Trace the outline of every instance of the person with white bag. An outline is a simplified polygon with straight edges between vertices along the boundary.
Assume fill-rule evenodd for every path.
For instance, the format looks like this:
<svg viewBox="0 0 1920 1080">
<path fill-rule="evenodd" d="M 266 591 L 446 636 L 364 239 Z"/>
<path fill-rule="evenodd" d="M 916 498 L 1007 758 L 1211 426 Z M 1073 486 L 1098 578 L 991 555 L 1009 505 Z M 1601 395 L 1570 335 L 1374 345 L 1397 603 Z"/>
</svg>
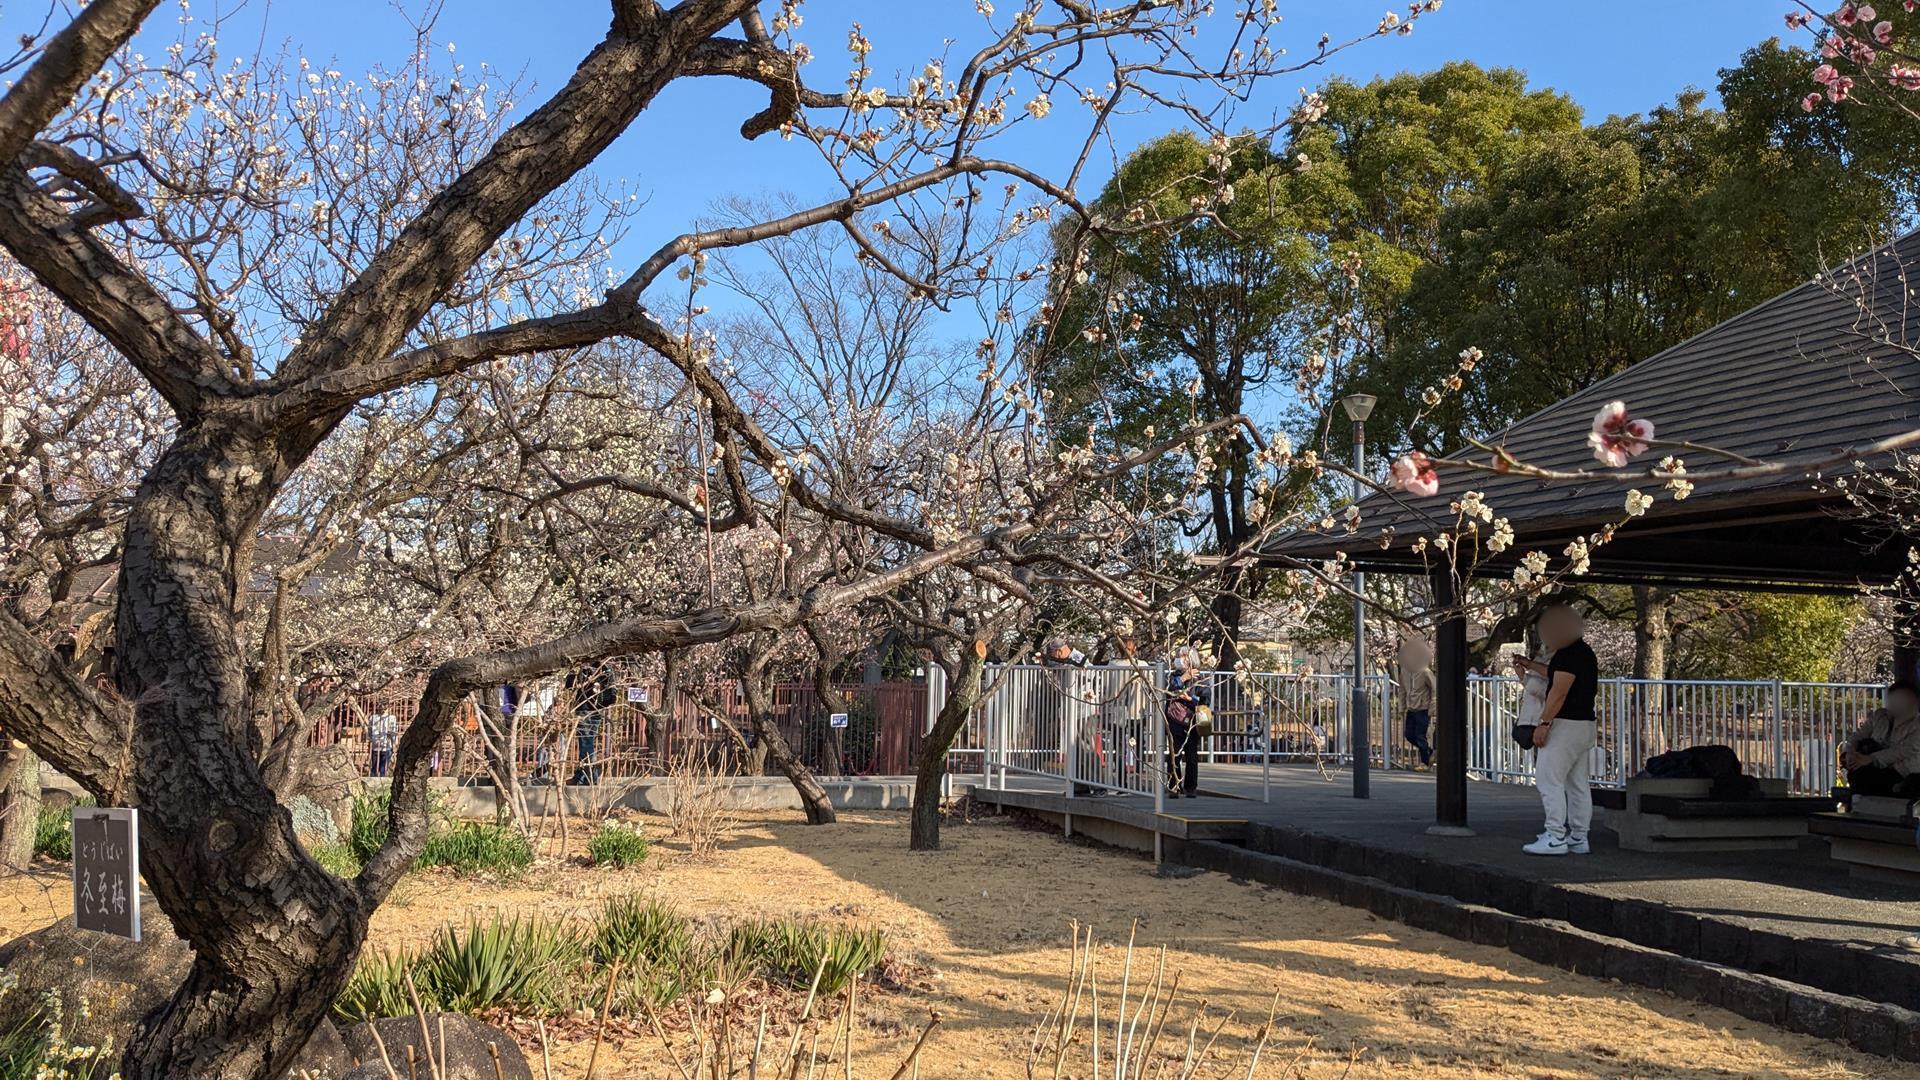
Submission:
<svg viewBox="0 0 1920 1080">
<path fill-rule="evenodd" d="M 1543 644 L 1553 652 L 1546 663 L 1515 657 L 1515 664 L 1530 680 L 1536 677 L 1544 683 L 1544 697 L 1531 739 L 1536 752 L 1535 777 L 1545 813 L 1545 828 L 1538 838 L 1522 848 L 1529 854 L 1552 856 L 1588 853 L 1592 805 L 1589 774 L 1591 753 L 1597 740 L 1597 714 L 1595 710 L 1599 678 L 1597 655 L 1585 642 L 1582 618 L 1568 605 L 1554 605 L 1543 613 L 1538 627 Z M 1526 703 L 1523 697 L 1523 725 Z"/>
</svg>

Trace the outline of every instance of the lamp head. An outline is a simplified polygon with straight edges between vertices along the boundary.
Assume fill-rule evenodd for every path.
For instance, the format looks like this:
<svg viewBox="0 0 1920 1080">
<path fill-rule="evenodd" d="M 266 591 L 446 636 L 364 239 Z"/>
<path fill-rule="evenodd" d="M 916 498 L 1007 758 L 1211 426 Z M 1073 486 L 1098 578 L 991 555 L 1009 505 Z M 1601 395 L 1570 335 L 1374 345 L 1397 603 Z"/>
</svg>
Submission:
<svg viewBox="0 0 1920 1080">
<path fill-rule="evenodd" d="M 1368 419 L 1377 401 L 1375 395 L 1355 393 L 1341 399 L 1341 403 L 1349 419 L 1357 423 L 1363 423 Z"/>
</svg>

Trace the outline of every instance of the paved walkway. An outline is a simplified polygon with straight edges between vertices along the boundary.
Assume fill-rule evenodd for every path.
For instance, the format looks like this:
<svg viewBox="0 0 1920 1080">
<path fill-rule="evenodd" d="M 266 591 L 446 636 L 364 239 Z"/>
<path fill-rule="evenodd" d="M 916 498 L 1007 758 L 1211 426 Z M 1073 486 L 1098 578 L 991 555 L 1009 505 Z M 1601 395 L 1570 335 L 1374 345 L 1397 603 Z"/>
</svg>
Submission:
<svg viewBox="0 0 1920 1080">
<path fill-rule="evenodd" d="M 1338 772 L 1330 782 L 1307 766 L 1275 765 L 1271 771 L 1271 802 L 1262 802 L 1261 769 L 1256 765 L 1202 765 L 1201 788 L 1216 795 L 1168 801 L 1168 812 L 1195 819 L 1240 819 L 1344 838 L 1444 862 L 1490 868 L 1540 881 L 1600 892 L 1611 898 L 1647 900 L 1709 918 L 1729 920 L 1791 936 L 1885 946 L 1901 936 L 1920 933 L 1920 889 L 1856 879 L 1827 857 L 1825 841 L 1809 838 L 1795 851 L 1652 853 L 1622 851 L 1610 829 L 1595 827 L 1591 856 L 1530 857 L 1518 849 L 1539 832 L 1541 809 L 1533 787 L 1477 781 L 1469 786 L 1469 823 L 1478 835 L 1466 838 L 1433 837 L 1424 832 L 1435 819 L 1432 774 L 1373 772 L 1370 800 L 1352 799 L 1350 773 Z M 1075 812 L 1098 817 L 1097 803 L 1151 811 L 1152 799 L 1133 796 L 1074 799 Z M 1034 790 L 1062 790 L 1041 778 L 1020 778 L 1013 785 Z"/>
</svg>

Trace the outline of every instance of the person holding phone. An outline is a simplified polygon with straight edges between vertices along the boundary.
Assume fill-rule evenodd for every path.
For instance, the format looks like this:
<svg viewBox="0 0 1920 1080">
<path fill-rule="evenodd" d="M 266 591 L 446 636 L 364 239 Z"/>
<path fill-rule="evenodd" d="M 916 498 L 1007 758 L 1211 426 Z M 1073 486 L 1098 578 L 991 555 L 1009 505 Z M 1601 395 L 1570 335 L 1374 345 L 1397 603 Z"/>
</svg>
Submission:
<svg viewBox="0 0 1920 1080">
<path fill-rule="evenodd" d="M 1541 835 L 1522 849 L 1531 855 L 1554 856 L 1588 853 L 1592 804 L 1589 773 L 1591 753 L 1597 741 L 1598 658 L 1585 640 L 1582 617 L 1569 605 L 1557 604 L 1545 609 L 1539 621 L 1540 638 L 1554 652 L 1547 664 L 1517 656 L 1513 658 L 1518 671 L 1542 675 L 1547 681 L 1545 701 L 1532 736 L 1536 754 L 1535 779 L 1543 804 L 1546 825 Z"/>
</svg>

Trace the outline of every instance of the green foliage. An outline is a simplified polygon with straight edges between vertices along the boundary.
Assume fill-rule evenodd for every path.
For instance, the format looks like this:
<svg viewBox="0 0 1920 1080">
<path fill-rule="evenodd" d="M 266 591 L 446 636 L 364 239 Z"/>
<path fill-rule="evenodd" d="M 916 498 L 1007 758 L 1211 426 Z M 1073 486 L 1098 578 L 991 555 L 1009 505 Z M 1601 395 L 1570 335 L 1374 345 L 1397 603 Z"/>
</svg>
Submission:
<svg viewBox="0 0 1920 1080">
<path fill-rule="evenodd" d="M 1920 146 L 1911 129 L 1891 139 L 1866 108 L 1801 110 L 1805 73 L 1820 60 L 1769 41 L 1720 74 L 1725 111 L 1707 107 L 1705 94 L 1691 89 L 1649 112 L 1512 139 L 1417 232 L 1419 263 L 1386 309 L 1377 339 L 1387 344 L 1354 377 L 1382 399 L 1373 427 L 1429 450 L 1453 448 L 1461 432 L 1485 435 L 1806 280 L 1823 266 L 1883 238 L 1894 228 L 1920 162 Z M 1414 426 L 1424 388 L 1442 386 L 1469 345 L 1484 355 L 1458 392 Z M 1362 223 L 1379 216 L 1363 201 L 1354 207 Z"/>
<path fill-rule="evenodd" d="M 354 1022 L 411 1014 L 413 1010 L 405 984 L 405 974 L 408 968 L 417 966 L 420 960 L 416 955 L 403 952 L 367 951 L 360 959 L 345 988 L 335 1002 L 333 1011 L 342 1018 Z M 434 1009 L 439 1007 L 438 999 L 432 995 L 431 988 L 419 986 L 416 979 L 416 989 L 421 992 L 423 1008 Z"/>
<path fill-rule="evenodd" d="M 74 1046 L 59 991 L 52 991 L 39 1005 L 23 1016 L 11 1030 L 0 1032 L 0 1080 L 93 1080 L 118 1075 L 116 1068 L 119 1055 L 109 1037 L 94 1045 Z M 16 992 L 13 981 L 0 972 L 0 997 Z M 80 1001 L 80 1015 L 84 1016 L 85 1001 Z"/>
<path fill-rule="evenodd" d="M 692 954 L 695 937 L 692 925 L 675 910 L 659 902 L 629 895 L 609 899 L 603 905 L 595 921 L 592 950 L 595 961 L 605 965 L 617 960 L 629 965 L 641 962 L 680 961 Z"/>
<path fill-rule="evenodd" d="M 623 868 L 640 865 L 649 853 L 651 845 L 648 838 L 638 825 L 609 821 L 604 823 L 589 840 L 588 853 L 593 865 Z"/>
<path fill-rule="evenodd" d="M 811 986 L 816 972 L 820 973 L 819 990 L 823 993 L 838 993 L 855 977 L 879 965 L 885 958 L 885 935 L 876 930 L 788 920 L 749 921 L 734 925 L 725 952 L 747 966 L 798 987 Z"/>
<path fill-rule="evenodd" d="M 344 841 L 350 854 L 356 861 L 365 864 L 384 843 L 388 835 L 390 798 L 387 792 L 356 795 L 351 805 L 349 829 Z"/>
<path fill-rule="evenodd" d="M 351 1021 L 412 1014 L 404 979 L 410 970 L 424 1008 L 471 1011 L 501 1008 L 536 1014 L 561 1014 L 598 1001 L 613 965 L 619 964 L 613 1009 L 631 1015 L 670 1005 L 689 994 L 733 988 L 755 976 L 804 990 L 821 971 L 821 993 L 839 993 L 854 977 L 866 975 L 884 960 L 887 940 L 879 930 L 792 921 L 749 921 L 705 933 L 671 907 L 633 895 L 609 899 L 587 925 L 535 916 L 502 918 L 443 929 L 428 948 L 417 953 L 368 953 L 335 1004 L 336 1014 Z"/>
<path fill-rule="evenodd" d="M 443 798 L 431 797 L 429 803 L 430 831 L 414 866 L 445 866 L 463 872 L 489 871 L 510 876 L 524 871 L 535 860 L 531 842 L 517 830 L 504 826 L 453 821 L 447 812 Z M 355 865 L 364 865 L 387 839 L 390 802 L 386 791 L 354 797 L 343 853 Z"/>
<path fill-rule="evenodd" d="M 533 863 L 535 855 L 531 842 L 520 830 L 507 826 L 469 822 L 463 822 L 430 832 L 415 866 L 445 866 L 464 873 L 487 871 L 506 876 L 521 874 Z"/>
<path fill-rule="evenodd" d="M 536 916 L 505 918 L 497 916 L 487 924 L 471 920 L 463 930 L 444 928 L 421 959 L 415 979 L 432 988 L 435 1000 L 445 1007 L 465 1012 L 502 1006 L 551 1013 L 579 1007 L 586 984 L 581 978 L 587 968 L 588 944 L 576 926 Z"/>
<path fill-rule="evenodd" d="M 36 814 L 33 853 L 37 856 L 44 856 L 61 861 L 70 861 L 72 857 L 71 813 L 68 809 L 42 803 Z"/>
<path fill-rule="evenodd" d="M 315 843 L 309 849 L 309 853 L 321 867 L 334 876 L 344 879 L 351 879 L 359 874 L 362 864 L 354 855 L 351 847 L 342 841 L 332 843 Z"/>
<path fill-rule="evenodd" d="M 1713 617 L 1687 631 L 1689 647 L 1675 677 L 1742 679 L 1780 679 L 1784 681 L 1822 681 L 1828 678 L 1849 630 L 1860 615 L 1860 603 L 1856 598 L 1775 594 L 1740 594 L 1728 600 Z"/>
</svg>

